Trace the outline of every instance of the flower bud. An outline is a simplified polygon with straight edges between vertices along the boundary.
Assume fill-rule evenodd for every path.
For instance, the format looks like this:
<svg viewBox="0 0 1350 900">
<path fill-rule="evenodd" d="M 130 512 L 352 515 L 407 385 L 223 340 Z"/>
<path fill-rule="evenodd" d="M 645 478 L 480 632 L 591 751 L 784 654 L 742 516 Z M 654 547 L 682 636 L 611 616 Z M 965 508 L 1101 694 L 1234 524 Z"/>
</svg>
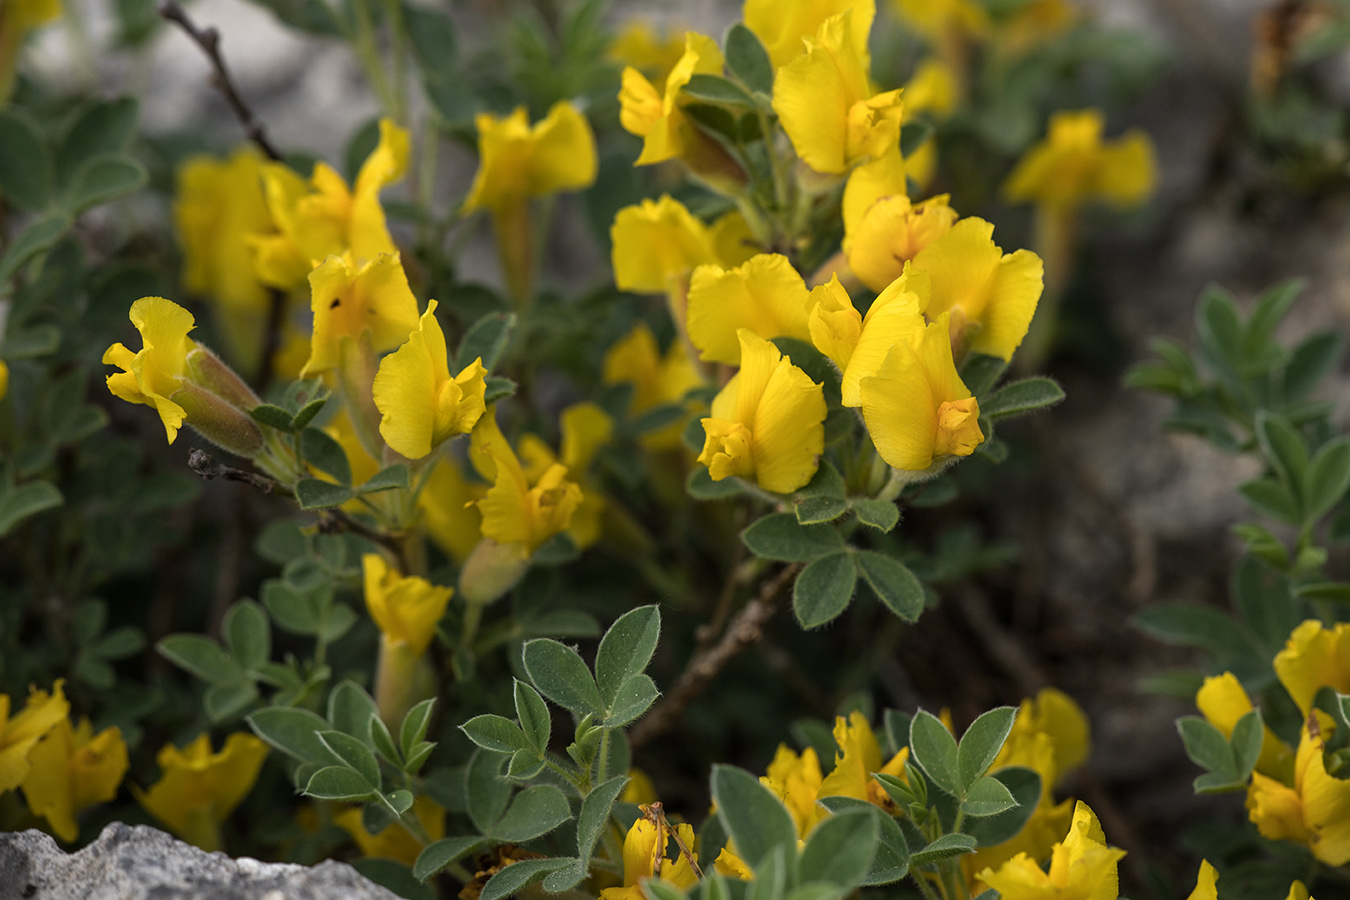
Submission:
<svg viewBox="0 0 1350 900">
<path fill-rule="evenodd" d="M 528 568 L 529 556 L 526 545 L 518 543 L 503 544 L 488 538 L 483 538 L 474 548 L 461 570 L 459 584 L 459 594 L 466 604 L 482 606 L 492 603 L 514 587 Z"/>
<path fill-rule="evenodd" d="M 184 382 L 181 388 L 172 395 L 172 400 L 185 411 L 187 423 L 203 436 L 224 450 L 245 458 L 252 458 L 262 451 L 265 439 L 258 425 L 248 414 L 225 399 L 194 383 Z"/>
<path fill-rule="evenodd" d="M 219 358 L 214 352 L 200 344 L 186 354 L 186 362 L 192 381 L 242 410 L 248 410 L 260 405 L 262 401 L 243 379 Z"/>
</svg>

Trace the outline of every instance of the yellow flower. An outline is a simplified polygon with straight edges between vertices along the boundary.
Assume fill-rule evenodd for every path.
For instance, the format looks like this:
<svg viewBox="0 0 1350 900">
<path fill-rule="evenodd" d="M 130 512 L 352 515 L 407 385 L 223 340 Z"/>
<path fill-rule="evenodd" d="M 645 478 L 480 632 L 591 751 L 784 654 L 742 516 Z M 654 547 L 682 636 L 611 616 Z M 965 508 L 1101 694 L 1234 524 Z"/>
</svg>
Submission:
<svg viewBox="0 0 1350 900">
<path fill-rule="evenodd" d="M 999 28 L 998 47 L 1003 52 L 1016 55 L 1026 51 L 1055 37 L 1069 29 L 1079 19 L 1079 10 L 1067 0 L 1031 0 L 1019 6 L 1014 14 Z"/>
<path fill-rule="evenodd" d="M 0 360 L 0 400 L 3 400 L 7 395 L 9 385 L 10 375 L 8 365 L 2 360 Z"/>
<path fill-rule="evenodd" d="M 644 816 L 638 818 L 628 832 L 623 845 L 624 881 L 623 887 L 606 888 L 600 891 L 601 900 L 646 900 L 641 884 L 646 879 L 658 876 L 681 890 L 687 890 L 699 881 L 688 859 L 679 851 L 674 859 L 666 858 L 669 830 Z M 689 824 L 678 824 L 674 830 L 686 848 L 693 850 L 695 833 Z"/>
<path fill-rule="evenodd" d="M 62 13 L 61 0 L 6 0 L 0 7 L 0 107 L 4 106 L 12 91 L 19 51 L 28 32 L 59 17 Z"/>
<path fill-rule="evenodd" d="M 745 881 L 754 881 L 754 873 L 744 861 L 724 846 L 714 863 L 714 870 L 726 877 L 739 879 Z"/>
<path fill-rule="evenodd" d="M 268 752 L 268 746 L 252 735 L 241 733 L 231 734 L 220 751 L 212 753 L 210 735 L 203 733 L 181 750 L 170 743 L 160 750 L 157 759 L 162 775 L 147 791 L 132 788 L 141 805 L 170 830 L 184 840 L 208 851 L 221 850 L 218 825 L 228 817 L 253 787 Z"/>
<path fill-rule="evenodd" d="M 898 16 L 917 32 L 930 41 L 937 43 L 945 40 L 950 33 L 963 34 L 974 37 L 982 36 L 988 31 L 989 25 L 988 15 L 977 0 L 892 0 L 892 5 Z"/>
<path fill-rule="evenodd" d="M 874 95 L 867 70 L 864 42 L 860 44 L 854 35 L 853 10 L 849 9 L 824 21 L 812 40 L 807 40 L 808 51 L 777 71 L 772 105 L 799 156 L 811 168 L 822 173 L 843 174 L 860 161 L 879 157 L 898 142 L 902 110 L 900 89 Z"/>
<path fill-rule="evenodd" d="M 799 838 L 804 838 L 819 821 L 828 816 L 828 812 L 817 804 L 824 781 L 818 756 L 813 748 L 808 747 L 799 755 L 784 744 L 779 744 L 774 757 L 760 781 L 782 800 L 794 820 Z"/>
<path fill-rule="evenodd" d="M 578 548 L 583 549 L 594 544 L 601 536 L 601 521 L 605 507 L 604 498 L 596 487 L 588 485 L 587 472 L 597 451 L 613 437 L 613 419 L 595 403 L 585 402 L 569 406 L 560 414 L 560 427 L 562 442 L 560 458 L 542 439 L 530 434 L 523 436 L 519 443 L 519 454 L 526 479 L 531 484 L 541 483 L 551 468 L 560 462 L 570 477 L 582 487 L 582 498 L 573 515 L 567 530 Z"/>
<path fill-rule="evenodd" d="M 903 775 L 909 748 L 904 748 L 883 766 L 879 744 L 865 716 L 855 710 L 846 720 L 843 716 L 836 717 L 833 735 L 841 752 L 836 755 L 834 770 L 823 780 L 818 797 L 847 796 L 885 807 L 889 796 L 872 775 L 877 772 L 899 776 Z"/>
<path fill-rule="evenodd" d="M 1350 693 L 1350 623 L 1340 623 L 1329 629 L 1316 620 L 1307 620 L 1300 624 L 1291 634 L 1285 646 L 1274 658 L 1274 667 L 1278 678 L 1303 713 L 1308 714 L 1316 693 L 1322 686 L 1329 686 L 1342 693 Z"/>
<path fill-rule="evenodd" d="M 955 106 L 959 89 L 955 75 L 947 64 L 935 58 L 922 60 L 903 88 L 904 110 L 902 126 L 912 121 L 921 113 L 928 113 L 928 118 L 938 120 L 946 117 Z M 921 189 L 933 179 L 937 164 L 936 140 L 930 136 L 904 160 L 906 173 Z"/>
<path fill-rule="evenodd" d="M 698 461 L 707 466 L 714 481 L 734 476 L 755 480 L 760 487 L 778 493 L 789 493 L 807 484 L 818 468 L 818 458 L 823 449 L 823 422 L 827 411 L 822 388 L 768 342 L 743 327 L 739 332 L 741 369 L 712 400 L 711 417 L 702 419 L 706 440 Z"/>
<path fill-rule="evenodd" d="M 714 39 L 689 31 L 685 36 L 684 52 L 665 78 L 659 89 L 634 67 L 623 70 L 619 96 L 621 125 L 630 133 L 643 138 L 643 149 L 635 165 L 648 165 L 678 158 L 690 163 L 699 172 L 698 160 L 710 152 L 712 141 L 700 133 L 683 111 L 681 92 L 694 74 L 722 74 L 723 57 Z"/>
<path fill-rule="evenodd" d="M 1195 699 L 1196 705 L 1204 717 L 1229 739 L 1238 720 L 1253 709 L 1253 705 L 1238 679 L 1230 671 L 1223 674 L 1206 678 Z M 1292 781 L 1294 758 L 1291 749 L 1267 726 L 1263 725 L 1263 737 L 1260 755 L 1255 765 L 1255 770 L 1282 781 Z"/>
<path fill-rule="evenodd" d="M 1122 207 L 1140 204 L 1152 193 L 1156 179 L 1156 164 L 1152 143 L 1145 132 L 1134 130 L 1115 142 L 1102 142 L 1103 118 L 1098 110 L 1057 112 L 1051 119 L 1048 137 L 1031 148 L 1013 170 L 1004 186 L 1006 197 L 1013 202 L 1034 202 L 1052 209 L 1071 209 L 1090 198 L 1101 198 Z"/>
<path fill-rule="evenodd" d="M 521 463 L 496 424 L 494 412 L 490 410 L 479 421 L 471 435 L 471 459 L 481 475 L 492 483 L 485 496 L 475 502 L 482 516 L 481 530 L 484 537 L 503 545 L 520 545 L 527 556 L 555 534 L 568 529 L 583 498 L 581 487 L 567 478 L 569 469 L 561 463 L 552 463 L 533 481 L 528 479 Z"/>
<path fill-rule="evenodd" d="M 946 233 L 917 254 L 912 263 L 914 270 L 927 269 L 931 280 L 932 297 L 926 313 L 930 321 L 950 311 L 953 342 L 957 348 L 998 357 L 1008 361 L 1026 334 L 1043 289 L 1043 266 L 1038 255 L 1024 249 L 1005 255 L 992 239 L 993 224 L 974 217 L 960 220 Z"/>
<path fill-rule="evenodd" d="M 1291 884 L 1286 900 L 1315 900 L 1311 896 L 1306 886 L 1301 881 L 1295 880 Z"/>
<path fill-rule="evenodd" d="M 451 436 L 469 433 L 485 410 L 485 379 L 487 372 L 478 357 L 455 376 L 449 374 L 445 336 L 435 316 L 437 301 L 431 300 L 417 327 L 399 349 L 382 360 L 373 385 L 374 402 L 382 415 L 380 433 L 393 450 L 410 459 L 421 459 Z"/>
<path fill-rule="evenodd" d="M 628 772 L 629 781 L 620 797 L 621 802 L 635 804 L 646 804 L 655 803 L 659 799 L 653 782 L 649 775 L 642 770 L 635 768 L 630 768 Z"/>
<path fill-rule="evenodd" d="M 843 249 L 850 267 L 862 282 L 874 291 L 882 291 L 903 273 L 905 263 L 950 231 L 958 213 L 948 205 L 948 195 L 940 195 L 913 205 L 905 193 L 906 161 L 902 162 L 897 145 L 879 158 L 856 168 L 850 176 L 845 189 L 842 208 L 845 227 Z"/>
<path fill-rule="evenodd" d="M 1350 782 L 1327 774 L 1323 757 L 1325 743 L 1320 731 L 1331 728 L 1329 717 L 1314 713 L 1319 725 L 1318 734 L 1312 734 L 1306 722 L 1301 731 L 1292 786 L 1254 771 L 1248 793 L 1247 806 L 1249 816 L 1263 836 L 1272 840 L 1287 840 L 1307 845 L 1318 860 L 1337 867 L 1350 861 Z"/>
<path fill-rule="evenodd" d="M 720 263 L 709 227 L 691 214 L 683 204 L 666 194 L 656 201 L 648 199 L 619 210 L 611 227 L 612 261 L 616 286 L 621 290 L 643 293 L 663 293 L 685 280 L 696 266 Z"/>
<path fill-rule="evenodd" d="M 134 354 L 120 342 L 109 347 L 102 359 L 104 364 L 116 365 L 124 371 L 106 377 L 108 387 L 114 395 L 128 402 L 153 406 L 162 418 L 168 440 L 171 445 L 188 413 L 170 398 L 181 390 L 189 376 L 187 354 L 198 345 L 186 336 L 195 326 L 193 315 L 177 304 L 162 297 L 147 297 L 138 300 L 131 306 L 130 319 L 142 336 L 143 349 Z"/>
<path fill-rule="evenodd" d="M 1214 867 L 1206 860 L 1202 860 L 1197 877 L 1196 886 L 1186 900 L 1217 900 L 1217 886 L 1218 874 Z"/>
<path fill-rule="evenodd" d="M 72 728 L 68 719 L 62 719 L 33 749 L 29 757 L 31 769 L 22 786 L 30 810 L 36 815 L 45 817 L 56 835 L 66 842 L 73 842 L 78 836 L 76 817 L 82 810 L 95 804 L 112 800 L 129 766 L 127 747 L 118 728 L 111 726 L 95 736 L 90 721 L 85 717 L 76 728 Z"/>
<path fill-rule="evenodd" d="M 867 428 L 881 457 L 896 470 L 931 474 L 957 457 L 969 455 L 985 438 L 978 424 L 979 406 L 956 372 L 948 335 L 950 314 L 944 314 L 915 335 L 911 341 L 895 344 L 876 374 L 861 381 L 860 403 Z"/>
<path fill-rule="evenodd" d="M 361 807 L 352 807 L 337 813 L 333 818 L 333 822 L 347 832 L 358 846 L 363 857 L 391 859 L 411 867 L 424 847 L 420 841 L 399 821 L 392 822 L 381 831 L 373 835 L 366 829 Z M 442 839 L 445 833 L 445 811 L 428 796 L 420 795 L 414 802 L 412 811 L 433 842 Z"/>
<path fill-rule="evenodd" d="M 254 236 L 256 274 L 263 282 L 284 290 L 301 287 L 313 267 L 330 256 L 350 253 L 355 265 L 363 265 L 381 255 L 397 253 L 378 197 L 381 189 L 399 180 L 406 170 L 409 150 L 409 133 L 386 118 L 379 122 L 380 139 L 376 148 L 364 162 L 351 189 L 337 172 L 323 162 L 317 163 L 308 182 L 282 163 L 265 164 L 263 178 L 268 209 L 278 233 Z"/>
<path fill-rule="evenodd" d="M 10 718 L 11 699 L 8 695 L 0 694 L 0 793 L 16 788 L 28 777 L 31 769 L 30 756 L 36 744 L 69 715 L 69 704 L 63 694 L 63 680 L 57 680 L 54 684 L 50 696 L 46 691 L 32 690 L 22 711 Z"/>
<path fill-rule="evenodd" d="M 928 301 L 927 279 L 921 276 L 912 278 L 908 273 L 896 279 L 874 300 L 865 317 L 860 315 L 836 277 L 827 284 L 813 289 L 812 295 L 816 300 L 809 317 L 810 334 L 815 347 L 832 360 L 842 373 L 842 401 L 844 406 L 855 407 L 861 405 L 861 379 L 876 375 L 893 347 L 898 343 L 911 341 L 925 326 L 923 311 Z"/>
<path fill-rule="evenodd" d="M 1005 900 L 1114 900 L 1118 895 L 1117 862 L 1125 855 L 1124 851 L 1108 847 L 1099 823 L 1088 806 L 1079 800 L 1074 812 L 1072 824 L 1066 838 L 1053 849 L 1048 873 L 1025 854 L 1019 854 L 996 870 L 987 867 L 977 877 L 999 892 Z"/>
<path fill-rule="evenodd" d="M 419 325 L 417 302 L 410 289 L 399 256 L 395 254 L 379 256 L 359 267 L 351 256 L 332 256 L 310 272 L 309 279 L 312 291 L 311 306 L 314 318 L 310 357 L 301 372 L 301 377 L 308 377 L 338 368 L 343 360 L 342 346 L 349 340 L 359 347 L 368 339 L 370 352 L 378 353 L 399 347 Z"/>
<path fill-rule="evenodd" d="M 746 0 L 743 9 L 744 24 L 758 36 L 768 52 L 771 62 L 776 69 L 785 66 L 806 51 L 804 42 L 815 36 L 825 20 L 852 10 L 851 37 L 854 46 L 860 48 L 865 71 L 870 71 L 870 61 L 867 54 L 868 39 L 875 14 L 875 0 L 769 0 Z"/>
<path fill-rule="evenodd" d="M 760 253 L 738 267 L 726 269 L 716 265 L 703 265 L 693 271 L 688 297 L 688 333 L 702 360 L 740 365 L 742 344 L 736 334 L 743 328 L 764 339 L 785 336 L 810 341 L 808 319 L 813 300 L 801 276 L 784 255 Z"/>
<path fill-rule="evenodd" d="M 272 229 L 272 221 L 263 192 L 262 179 L 264 163 L 255 151 L 243 147 L 226 160 L 208 156 L 191 157 L 177 170 L 174 209 L 175 230 L 183 252 L 183 286 L 190 293 L 211 298 L 216 303 L 222 328 L 234 357 L 245 371 L 255 371 L 260 365 L 270 301 L 267 287 L 258 279 L 253 266 L 254 250 L 249 236 Z"/>
<path fill-rule="evenodd" d="M 407 644 L 414 656 L 424 655 L 434 636 L 436 626 L 444 614 L 453 592 L 452 588 L 435 585 L 418 576 L 403 576 L 390 568 L 380 554 L 365 554 L 362 559 L 365 599 L 368 610 L 387 642 Z"/>
<path fill-rule="evenodd" d="M 531 127 L 526 109 L 523 105 L 504 118 L 481 112 L 476 119 L 479 141 L 480 164 L 462 212 L 467 213 L 480 209 L 497 210 L 532 197 L 585 188 L 594 182 L 598 166 L 593 133 L 585 117 L 570 102 L 562 101 L 553 105 L 545 119 Z"/>
<path fill-rule="evenodd" d="M 443 455 L 436 463 L 419 498 L 423 524 L 429 538 L 458 564 L 463 564 L 481 537 L 481 517 L 475 502 L 485 494 L 487 488 L 477 483 L 472 484 L 465 479 L 459 461 Z"/>
<path fill-rule="evenodd" d="M 631 412 L 634 417 L 660 405 L 681 403 L 687 392 L 704 382 L 679 341 L 673 341 L 663 357 L 659 352 L 655 338 L 647 324 L 640 320 L 628 334 L 609 349 L 603 359 L 602 378 L 605 384 L 632 384 L 634 389 Z M 639 441 L 650 449 L 665 449 L 679 445 L 684 423 L 682 419 L 659 431 L 644 435 Z"/>
<path fill-rule="evenodd" d="M 647 21 L 636 19 L 629 22 L 612 41 L 607 52 L 607 57 L 616 62 L 636 69 L 655 84 L 664 84 L 667 77 L 683 56 L 686 45 L 686 29 L 669 29 L 659 36 Z"/>
</svg>

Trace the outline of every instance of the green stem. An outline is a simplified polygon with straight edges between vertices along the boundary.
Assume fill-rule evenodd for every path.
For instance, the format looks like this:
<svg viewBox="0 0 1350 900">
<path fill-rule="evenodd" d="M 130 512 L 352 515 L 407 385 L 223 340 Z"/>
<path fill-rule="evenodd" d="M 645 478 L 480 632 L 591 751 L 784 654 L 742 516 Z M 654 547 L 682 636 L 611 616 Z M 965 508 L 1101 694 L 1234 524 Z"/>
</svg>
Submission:
<svg viewBox="0 0 1350 900">
<path fill-rule="evenodd" d="M 398 117 L 397 100 L 393 95 L 382 65 L 376 44 L 373 21 L 367 4 L 368 0 L 354 0 L 352 7 L 355 17 L 356 31 L 352 38 L 357 55 L 377 95 L 386 114 L 397 121 Z"/>
<path fill-rule="evenodd" d="M 608 762 L 611 733 L 611 729 L 607 728 L 603 730 L 599 753 L 598 778 L 601 783 L 608 781 Z"/>
<path fill-rule="evenodd" d="M 919 888 L 926 900 L 939 900 L 938 895 L 922 876 L 918 871 L 911 871 L 911 878 Z"/>
<path fill-rule="evenodd" d="M 481 622 L 482 604 L 474 603 L 468 603 L 465 607 L 461 630 L 461 637 L 460 646 L 466 649 L 472 646 L 473 640 L 477 633 Z"/>
</svg>

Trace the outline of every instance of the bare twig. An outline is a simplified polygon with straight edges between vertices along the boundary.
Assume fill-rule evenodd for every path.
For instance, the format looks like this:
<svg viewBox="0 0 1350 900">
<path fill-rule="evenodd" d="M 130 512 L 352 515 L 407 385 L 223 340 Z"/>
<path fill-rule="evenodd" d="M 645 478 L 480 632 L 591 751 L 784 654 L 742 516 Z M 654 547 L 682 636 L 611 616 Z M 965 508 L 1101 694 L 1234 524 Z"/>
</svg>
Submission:
<svg viewBox="0 0 1350 900">
<path fill-rule="evenodd" d="M 261 397 L 270 386 L 275 376 L 274 359 L 281 345 L 283 324 L 286 312 L 286 298 L 285 293 L 275 288 L 268 288 L 269 303 L 267 320 L 265 327 L 263 351 L 259 367 L 256 390 Z"/>
<path fill-rule="evenodd" d="M 160 0 L 156 8 L 160 17 L 179 26 L 206 54 L 213 68 L 209 81 L 221 94 L 239 121 L 247 136 L 272 161 L 281 161 L 281 155 L 267 137 L 263 127 L 257 120 L 249 106 L 243 101 L 234 84 L 219 48 L 220 42 L 219 32 L 213 27 L 202 29 L 195 24 L 176 0 Z"/>
<path fill-rule="evenodd" d="M 774 577 L 763 583 L 758 594 L 734 618 L 719 642 L 715 646 L 694 655 L 670 692 L 629 734 L 630 743 L 635 750 L 674 727 L 687 707 L 734 656 L 757 643 L 762 638 L 764 626 L 773 615 L 782 596 L 793 582 L 801 567 L 799 563 L 785 568 Z"/>
</svg>

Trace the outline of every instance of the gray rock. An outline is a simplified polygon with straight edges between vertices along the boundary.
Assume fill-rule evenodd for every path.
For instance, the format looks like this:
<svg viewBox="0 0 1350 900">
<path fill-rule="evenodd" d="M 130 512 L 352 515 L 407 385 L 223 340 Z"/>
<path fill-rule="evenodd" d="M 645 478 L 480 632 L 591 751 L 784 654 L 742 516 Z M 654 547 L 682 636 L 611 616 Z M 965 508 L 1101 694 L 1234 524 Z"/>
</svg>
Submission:
<svg viewBox="0 0 1350 900">
<path fill-rule="evenodd" d="M 396 900 L 396 895 L 368 881 L 349 865 L 329 860 L 311 868 L 293 864 L 265 863 L 249 858 L 233 859 L 222 853 L 208 853 L 149 826 L 107 825 L 97 840 L 73 854 L 64 853 L 50 836 L 37 830 L 0 834 L 0 900 Z"/>
</svg>

